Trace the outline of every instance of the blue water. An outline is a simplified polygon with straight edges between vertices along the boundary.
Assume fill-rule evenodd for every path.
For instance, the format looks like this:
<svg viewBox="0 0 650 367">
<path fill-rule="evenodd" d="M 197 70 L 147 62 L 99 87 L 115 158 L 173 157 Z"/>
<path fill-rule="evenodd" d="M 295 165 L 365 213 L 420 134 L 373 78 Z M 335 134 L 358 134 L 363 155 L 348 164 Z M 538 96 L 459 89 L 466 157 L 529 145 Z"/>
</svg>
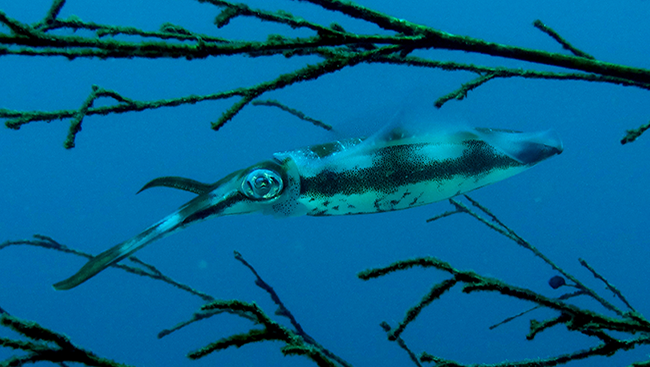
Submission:
<svg viewBox="0 0 650 367">
<path fill-rule="evenodd" d="M 514 79 L 494 80 L 470 93 L 465 101 L 451 101 L 436 113 L 431 106 L 434 100 L 473 78 L 474 74 L 382 65 L 361 65 L 265 95 L 335 126 L 338 133 L 327 132 L 270 107 L 248 107 L 217 133 L 209 127 L 233 101 L 220 101 L 144 112 L 86 118 L 75 149 L 62 149 L 69 121 L 30 124 L 19 131 L 3 130 L 0 134 L 0 241 L 22 239 L 41 233 L 73 248 L 96 254 L 136 234 L 192 198 L 191 193 L 161 188 L 134 195 L 149 179 L 170 174 L 210 182 L 287 149 L 370 133 L 381 128 L 399 109 L 431 109 L 432 121 L 532 131 L 553 128 L 563 139 L 566 152 L 522 174 L 471 194 L 555 262 L 620 307 L 624 307 L 577 262 L 581 256 L 616 285 L 639 311 L 649 317 L 647 220 L 649 204 L 647 166 L 648 136 L 623 147 L 619 142 L 625 131 L 648 121 L 648 91 L 605 84 Z M 471 270 L 552 296 L 560 296 L 546 282 L 557 273 L 533 255 L 464 214 L 428 224 L 424 220 L 452 208 L 443 202 L 405 211 L 367 216 L 277 219 L 260 215 L 231 216 L 200 223 L 147 247 L 136 255 L 171 277 L 217 298 L 255 302 L 270 315 L 277 309 L 249 271 L 232 257 L 237 249 L 274 288 L 311 337 L 356 367 L 410 365 L 409 357 L 388 339 L 378 323 L 386 321 L 395 327 L 407 310 L 447 275 L 434 270 L 415 269 L 364 283 L 355 276 L 360 271 L 402 259 L 433 255 L 463 270 Z M 251 322 L 229 315 L 216 316 L 158 340 L 157 333 L 189 318 L 204 303 L 198 298 L 160 282 L 109 269 L 73 291 L 55 292 L 50 285 L 75 273 L 85 260 L 42 248 L 10 247 L 0 252 L 0 306 L 12 314 L 68 335 L 72 341 L 105 357 L 136 366 L 313 366 L 304 357 L 283 357 L 278 342 L 258 343 L 213 354 L 198 361 L 188 361 L 185 354 L 221 338 L 251 329 Z M 77 109 L 95 84 L 140 101 L 220 92 L 269 80 L 319 59 L 230 57 L 201 60 L 76 60 L 0 56 L 0 107 L 21 110 Z M 386 13 L 449 32 L 507 44 L 560 52 L 558 44 L 531 25 L 534 19 L 542 19 L 577 46 L 600 60 L 648 68 L 647 20 L 650 2 L 558 1 L 443 2 L 366 0 L 361 4 Z M 487 327 L 532 305 L 493 294 L 463 294 L 456 288 L 424 311 L 402 336 L 415 353 L 426 352 L 464 363 L 488 363 L 547 357 L 596 345 L 598 341 L 558 326 L 526 341 L 530 318 L 542 320 L 556 315 L 542 310 L 491 331 Z M 248 20 L 237 20 L 221 31 L 211 24 L 218 11 L 212 6 L 190 2 L 68 1 L 60 16 L 78 15 L 82 20 L 154 30 L 167 21 L 194 31 L 241 39 L 266 39 L 268 32 L 306 36 L 310 34 Z M 374 33 L 380 30 L 301 2 L 255 1 L 250 6 L 285 10 L 326 25 L 334 21 L 351 30 Z M 0 1 L 0 10 L 26 24 L 39 21 L 51 4 L 43 0 L 26 2 Z M 455 52 L 421 52 L 423 56 L 485 65 L 536 68 L 526 63 Z M 581 366 L 622 366 L 647 358 L 647 347 L 573 364 Z M 610 314 L 593 301 L 582 299 L 575 304 Z M 0 350 L 2 359 L 13 352 Z M 0 336 L 15 335 L 3 329 Z"/>
</svg>

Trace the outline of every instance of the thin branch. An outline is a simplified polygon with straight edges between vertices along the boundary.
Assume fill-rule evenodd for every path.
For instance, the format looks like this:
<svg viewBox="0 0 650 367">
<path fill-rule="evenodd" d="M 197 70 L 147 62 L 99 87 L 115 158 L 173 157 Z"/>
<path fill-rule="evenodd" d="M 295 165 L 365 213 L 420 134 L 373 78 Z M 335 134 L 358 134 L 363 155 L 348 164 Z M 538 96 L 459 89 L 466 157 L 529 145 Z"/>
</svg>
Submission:
<svg viewBox="0 0 650 367">
<path fill-rule="evenodd" d="M 85 111 L 85 116 L 99 115 L 118 114 L 128 112 L 141 111 L 166 107 L 173 107 L 188 104 L 193 104 L 205 101 L 224 99 L 243 95 L 247 89 L 241 89 L 200 96 L 192 95 L 184 97 L 150 101 L 138 101 L 132 100 L 130 104 L 120 104 L 112 106 L 90 107 Z M 51 121 L 59 119 L 73 118 L 78 112 L 78 110 L 62 110 L 49 112 L 41 111 L 16 111 L 5 109 L 0 109 L 0 117 L 11 119 L 4 124 L 9 128 L 17 130 L 23 125 L 31 122 L 42 121 Z"/>
<path fill-rule="evenodd" d="M 460 63 L 452 61 L 439 61 L 426 59 L 414 56 L 387 55 L 376 58 L 371 62 L 440 69 L 447 71 L 469 71 L 481 75 L 493 74 L 495 78 L 506 78 L 519 77 L 529 79 L 564 80 L 573 80 L 593 82 L 602 82 L 626 86 L 633 86 L 643 89 L 650 90 L 650 83 L 641 83 L 626 79 L 590 73 L 564 73 L 499 67 L 491 67 Z M 330 53 L 324 50 L 319 49 L 314 52 L 328 56 Z"/>
<path fill-rule="evenodd" d="M 87 98 L 79 109 L 75 114 L 71 122 L 68 135 L 64 143 L 64 147 L 67 149 L 72 149 L 75 145 L 75 139 L 76 135 L 80 132 L 82 128 L 81 126 L 83 119 L 86 115 L 88 110 L 93 104 L 96 99 L 103 96 L 107 96 L 114 97 L 118 93 L 105 91 L 94 85 L 93 84 L 91 94 Z"/>
<path fill-rule="evenodd" d="M 462 203 L 454 199 L 449 199 L 453 205 L 469 214 L 490 228 L 509 238 L 519 245 L 528 250 L 548 264 L 555 270 L 559 272 L 568 279 L 575 283 L 576 287 L 585 291 L 588 295 L 596 300 L 605 307 L 621 316 L 625 314 L 624 312 L 600 296 L 595 291 L 588 287 L 578 279 L 558 266 L 549 258 L 542 253 L 537 248 L 521 237 L 501 221 L 488 209 L 467 195 L 464 195 L 465 198 L 482 211 L 489 216 L 492 222 L 485 219 L 478 214 L 474 212 Z"/>
<path fill-rule="evenodd" d="M 464 213 L 464 211 L 462 210 L 457 209 L 452 211 L 447 211 L 434 217 L 430 218 L 429 218 L 425 221 L 428 223 L 447 217 L 453 215 L 453 214 Z"/>
<path fill-rule="evenodd" d="M 223 309 L 225 310 L 216 310 L 195 312 L 190 319 L 182 322 L 180 322 L 171 328 L 162 330 L 157 335 L 159 339 L 164 337 L 172 333 L 192 324 L 209 318 L 213 316 L 222 314 L 223 313 L 230 313 L 249 320 L 256 323 L 257 322 L 257 318 L 250 314 L 245 312 Z"/>
<path fill-rule="evenodd" d="M 315 125 L 331 132 L 332 126 L 323 122 L 319 120 L 314 119 L 306 115 L 302 112 L 298 110 L 289 107 L 283 104 L 276 100 L 255 100 L 250 103 L 254 106 L 267 106 L 276 107 L 295 116 L 300 119 L 310 122 Z"/>
<path fill-rule="evenodd" d="M 126 365 L 96 356 L 94 353 L 76 346 L 64 335 L 52 331 L 41 326 L 34 322 L 28 322 L 5 313 L 0 316 L 0 325 L 11 329 L 33 341 L 24 341 L 5 338 L 0 338 L 0 346 L 24 351 L 28 353 L 11 357 L 1 362 L 0 365 L 5 366 L 22 366 L 39 362 L 48 361 L 59 364 L 66 362 L 74 362 L 83 364 L 87 366 L 110 367 L 126 367 Z"/>
<path fill-rule="evenodd" d="M 37 32 L 33 28 L 7 16 L 4 12 L 0 10 L 0 23 L 4 24 L 17 36 L 30 38 L 33 37 L 38 37 Z"/>
<path fill-rule="evenodd" d="M 291 312 L 284 304 L 272 286 L 265 282 L 251 264 L 247 262 L 239 252 L 234 251 L 234 257 L 252 272 L 256 278 L 255 284 L 269 294 L 272 300 L 278 307 L 278 309 L 274 314 L 288 318 L 295 330 L 295 333 L 303 338 L 306 343 L 312 346 L 328 357 L 345 367 L 352 367 L 349 363 L 326 348 L 319 343 L 312 337 L 306 333 L 300 324 Z"/>
<path fill-rule="evenodd" d="M 405 341 L 399 336 L 395 337 L 395 341 L 402 349 L 406 351 L 410 358 L 414 363 L 416 366 L 421 367 L 421 364 L 418 359 L 415 353 L 411 351 L 409 347 L 407 346 Z M 391 329 L 390 325 L 386 322 L 381 322 L 380 325 L 383 328 L 386 333 L 390 333 Z"/>
<path fill-rule="evenodd" d="M 198 34 L 189 31 L 179 26 L 169 23 L 163 23 L 160 27 L 160 31 L 146 31 L 138 28 L 126 26 L 108 25 L 93 22 L 83 21 L 74 15 L 64 19 L 56 19 L 50 24 L 44 25 L 39 29 L 42 31 L 50 31 L 60 29 L 68 29 L 75 32 L 82 30 L 95 32 L 96 36 L 100 38 L 103 37 L 121 35 L 160 39 L 161 40 L 169 40 L 169 39 L 181 41 L 207 42 L 220 43 L 230 43 L 231 41 L 220 37 L 216 37 L 203 34 Z"/>
<path fill-rule="evenodd" d="M 247 104 L 264 93 L 273 90 L 278 90 L 290 85 L 297 83 L 316 79 L 326 74 L 332 73 L 347 67 L 351 67 L 374 58 L 381 55 L 397 52 L 400 50 L 398 46 L 386 46 L 380 48 L 344 57 L 330 58 L 316 65 L 308 65 L 292 73 L 282 75 L 272 81 L 261 83 L 253 87 L 246 89 L 243 93 L 243 98 L 222 115 L 218 121 L 212 124 L 213 130 L 218 130 L 241 110 Z"/>
<path fill-rule="evenodd" d="M 533 25 L 540 30 L 548 35 L 556 41 L 565 49 L 573 53 L 574 55 L 585 58 L 595 60 L 594 57 L 578 49 L 572 45 L 551 28 L 549 27 L 540 20 L 535 20 Z"/>
<path fill-rule="evenodd" d="M 247 313 L 255 317 L 257 323 L 265 327 L 262 329 L 251 329 L 247 333 L 237 334 L 219 340 L 188 354 L 189 359 L 197 359 L 202 358 L 214 352 L 226 349 L 233 346 L 240 347 L 247 344 L 264 341 L 280 341 L 286 344 L 281 350 L 285 355 L 302 355 L 312 360 L 322 367 L 336 367 L 336 365 L 331 361 L 319 350 L 305 343 L 304 339 L 291 330 L 277 323 L 270 318 L 254 303 L 249 303 L 236 300 L 231 301 L 216 301 L 202 307 L 202 311 L 217 310 L 233 310 Z"/>
<path fill-rule="evenodd" d="M 637 312 L 626 299 L 620 291 L 612 284 L 605 278 L 601 275 L 583 259 L 581 257 L 579 260 L 580 264 L 586 268 L 592 273 L 594 277 L 602 281 L 610 291 L 616 295 L 632 312 Z"/>
<path fill-rule="evenodd" d="M 199 297 L 205 301 L 213 301 L 214 297 L 194 289 L 184 284 L 178 282 L 166 276 L 153 266 L 146 263 L 132 256 L 128 259 L 144 266 L 148 271 L 138 268 L 121 264 L 113 264 L 111 267 L 117 268 L 128 272 L 134 274 L 147 277 L 164 282 L 189 293 Z M 54 250 L 65 253 L 73 254 L 90 260 L 94 256 L 87 253 L 70 248 L 62 244 L 47 236 L 35 234 L 33 240 L 24 240 L 6 241 L 0 244 L 0 250 L 4 249 L 10 246 L 19 246 L 23 245 L 39 247 Z"/>
<path fill-rule="evenodd" d="M 438 108 L 442 107 L 446 102 L 452 99 L 461 100 L 467 97 L 467 93 L 472 90 L 476 88 L 497 77 L 497 75 L 493 73 L 489 73 L 491 74 L 484 75 L 469 82 L 462 84 L 460 88 L 446 95 L 441 97 L 435 101 L 434 106 Z"/>
<path fill-rule="evenodd" d="M 216 131 L 220 129 L 226 123 L 231 120 L 247 105 L 262 92 L 261 91 L 257 93 L 251 93 L 251 95 L 244 95 L 240 100 L 236 102 L 227 110 L 223 113 L 216 122 L 211 123 L 211 128 Z"/>
<path fill-rule="evenodd" d="M 571 319 L 569 315 L 561 314 L 560 316 L 547 320 L 543 322 L 539 322 L 535 320 L 530 320 L 530 332 L 526 336 L 526 340 L 533 340 L 537 334 L 552 327 L 560 324 L 564 324 L 569 323 Z"/>
<path fill-rule="evenodd" d="M 244 16 L 257 18 L 263 21 L 285 24 L 294 29 L 303 28 L 309 29 L 315 31 L 319 34 L 326 35 L 331 37 L 342 36 L 346 33 L 332 28 L 322 26 L 316 23 L 310 22 L 304 19 L 295 17 L 289 13 L 284 11 L 273 12 L 260 9 L 255 9 L 251 8 L 245 4 L 240 3 L 236 4 L 228 1 L 218 0 L 196 0 L 201 3 L 210 3 L 219 7 L 227 7 L 215 19 L 214 23 L 219 29 L 225 26 L 234 18 L 240 16 Z"/>
<path fill-rule="evenodd" d="M 627 133 L 625 137 L 621 139 L 621 144 L 624 145 L 628 143 L 634 142 L 637 138 L 641 136 L 646 130 L 650 129 L 650 122 L 649 122 L 645 124 L 636 129 L 627 130 Z"/>
<path fill-rule="evenodd" d="M 492 330 L 500 326 L 510 322 L 529 313 L 543 307 L 538 305 L 529 309 L 509 317 L 498 323 L 491 325 L 488 329 Z M 578 291 L 566 294 L 557 298 L 559 300 L 564 300 L 585 294 L 585 291 L 579 289 Z"/>
<path fill-rule="evenodd" d="M 591 348 L 570 353 L 560 355 L 543 359 L 536 359 L 527 361 L 515 362 L 505 362 L 487 365 L 471 365 L 471 367 L 485 366 L 486 367 L 551 367 L 568 363 L 572 361 L 585 359 L 596 356 L 611 356 L 616 350 L 610 345 L 603 343 Z M 432 362 L 436 363 L 436 367 L 470 367 L 470 365 L 462 364 L 452 361 L 440 358 L 424 352 L 420 358 L 420 362 Z M 618 350 L 628 350 L 638 345 L 645 345 L 650 344 L 650 338 L 646 337 L 640 337 L 635 339 L 624 341 Z"/>
<path fill-rule="evenodd" d="M 415 320 L 422 310 L 422 309 L 441 297 L 445 293 L 453 287 L 459 281 L 455 278 L 452 278 L 435 285 L 432 288 L 422 299 L 418 304 L 409 309 L 406 313 L 404 320 L 399 323 L 399 326 L 389 332 L 388 339 L 394 341 L 398 338 L 408 325 Z"/>
<path fill-rule="evenodd" d="M 65 4 L 65 0 L 54 0 L 50 8 L 43 19 L 40 24 L 36 26 L 37 29 L 44 30 L 40 27 L 52 24 L 57 18 L 59 13 Z"/>
</svg>

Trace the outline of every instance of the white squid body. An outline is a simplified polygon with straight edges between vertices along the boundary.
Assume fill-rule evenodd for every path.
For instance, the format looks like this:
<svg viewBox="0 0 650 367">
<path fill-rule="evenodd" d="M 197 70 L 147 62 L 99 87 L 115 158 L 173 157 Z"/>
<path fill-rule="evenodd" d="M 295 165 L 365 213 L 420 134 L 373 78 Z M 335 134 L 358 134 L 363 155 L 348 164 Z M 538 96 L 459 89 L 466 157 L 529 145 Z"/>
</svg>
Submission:
<svg viewBox="0 0 650 367">
<path fill-rule="evenodd" d="M 285 199 L 274 205 L 269 212 L 278 216 L 303 215 L 323 216 L 374 213 L 406 209 L 447 199 L 479 188 L 517 174 L 554 155 L 562 152 L 562 143 L 554 132 L 526 133 L 482 128 L 414 135 L 401 128 L 381 132 L 367 140 L 353 139 L 309 147 L 298 150 L 274 154 L 274 158 L 286 168 L 289 180 Z"/>
<path fill-rule="evenodd" d="M 524 133 L 506 130 L 479 128 L 414 132 L 400 126 L 387 128 L 367 139 L 351 139 L 275 154 L 272 159 L 232 173 L 212 185 L 180 177 L 162 177 L 149 182 L 141 191 L 152 187 L 163 186 L 191 191 L 199 195 L 176 211 L 132 238 L 109 249 L 93 258 L 71 277 L 54 285 L 55 289 L 70 289 L 84 282 L 109 266 L 121 260 L 150 243 L 198 221 L 219 216 L 257 212 L 283 217 L 300 215 L 325 216 L 375 213 L 406 209 L 439 201 L 468 192 L 517 174 L 562 151 L 562 143 L 554 132 Z"/>
</svg>

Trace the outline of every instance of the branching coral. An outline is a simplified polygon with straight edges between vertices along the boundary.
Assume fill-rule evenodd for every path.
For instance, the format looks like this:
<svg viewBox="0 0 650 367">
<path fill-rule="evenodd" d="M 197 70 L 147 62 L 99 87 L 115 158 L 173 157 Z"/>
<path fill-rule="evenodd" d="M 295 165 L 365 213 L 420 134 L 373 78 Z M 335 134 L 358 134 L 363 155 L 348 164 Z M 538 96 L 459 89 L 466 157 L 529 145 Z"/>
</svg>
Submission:
<svg viewBox="0 0 650 367">
<path fill-rule="evenodd" d="M 87 366 L 108 367 L 126 367 L 126 365 L 122 364 L 100 357 L 89 351 L 76 346 L 65 336 L 45 328 L 33 322 L 29 322 L 10 315 L 5 311 L 0 312 L 0 325 L 13 330 L 29 340 L 25 340 L 5 338 L 0 338 L 0 347 L 9 348 L 26 352 L 24 355 L 17 355 L 0 362 L 0 366 L 4 367 L 15 366 L 21 366 L 38 362 L 49 361 L 65 366 L 64 362 L 74 362 L 83 364 Z"/>
<path fill-rule="evenodd" d="M 24 24 L 0 11 L 0 23 L 9 28 L 10 34 L 0 34 L 0 56 L 9 55 L 48 57 L 63 56 L 73 60 L 79 58 L 143 58 L 148 59 L 171 58 L 199 59 L 237 55 L 256 57 L 283 55 L 288 58 L 310 56 L 316 56 L 322 59 L 320 63 L 305 66 L 294 71 L 256 85 L 199 96 L 195 95 L 152 101 L 140 101 L 94 86 L 88 98 L 78 110 L 40 111 L 19 111 L 0 108 L 0 118 L 4 118 L 6 127 L 15 129 L 32 122 L 71 119 L 69 134 L 63 146 L 73 148 L 75 137 L 80 131 L 84 116 L 134 112 L 213 100 L 239 98 L 211 126 L 216 131 L 233 118 L 244 108 L 266 93 L 288 87 L 297 83 L 315 80 L 324 75 L 361 64 L 384 63 L 399 66 L 413 66 L 454 71 L 460 70 L 473 72 L 478 76 L 454 91 L 436 100 L 434 105 L 439 108 L 452 99 L 462 100 L 471 91 L 492 80 L 516 77 L 532 79 L 577 80 L 609 83 L 646 89 L 650 89 L 650 71 L 601 61 L 573 46 L 550 27 L 538 20 L 533 25 L 550 36 L 573 55 L 536 50 L 490 42 L 475 38 L 456 35 L 387 15 L 353 3 L 336 0 L 303 0 L 321 7 L 379 27 L 388 33 L 383 35 L 353 33 L 336 24 L 325 26 L 282 11 L 269 11 L 223 0 L 198 0 L 222 9 L 214 24 L 219 28 L 225 27 L 236 17 L 248 17 L 312 32 L 312 36 L 304 38 L 270 34 L 266 41 L 248 41 L 227 39 L 194 32 L 165 22 L 157 32 L 145 31 L 137 28 L 98 24 L 84 21 L 76 17 L 60 19 L 59 13 L 65 4 L 65 0 L 56 0 L 43 20 L 33 25 Z M 410 55 L 413 51 L 428 49 L 456 50 L 561 67 L 579 72 L 563 73 L 495 67 L 489 67 L 427 59 Z M 93 101 L 100 97 L 111 97 L 119 103 L 111 106 L 92 107 Z M 628 132 L 621 144 L 632 142 L 648 128 L 642 127 Z M 90 36 L 56 34 L 52 31 L 61 30 L 90 31 Z M 115 36 L 126 36 L 129 40 L 118 40 Z"/>
</svg>

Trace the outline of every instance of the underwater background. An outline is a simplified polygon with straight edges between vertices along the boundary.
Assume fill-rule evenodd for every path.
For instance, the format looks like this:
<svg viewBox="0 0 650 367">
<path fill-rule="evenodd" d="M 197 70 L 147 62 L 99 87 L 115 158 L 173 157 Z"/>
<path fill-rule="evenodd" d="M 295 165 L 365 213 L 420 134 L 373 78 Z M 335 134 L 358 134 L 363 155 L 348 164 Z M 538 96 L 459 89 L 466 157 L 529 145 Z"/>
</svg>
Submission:
<svg viewBox="0 0 650 367">
<path fill-rule="evenodd" d="M 626 130 L 648 122 L 648 91 L 610 84 L 513 78 L 493 80 L 471 92 L 464 101 L 451 101 L 436 111 L 432 102 L 474 78 L 474 73 L 364 64 L 264 95 L 334 126 L 336 132 L 327 132 L 275 108 L 249 106 L 216 133 L 209 127 L 234 100 L 210 102 L 135 113 L 86 117 L 74 149 L 62 148 L 70 122 L 31 123 L 18 131 L 0 130 L 0 242 L 43 234 L 67 246 L 95 254 L 135 235 L 192 198 L 194 194 L 159 187 L 134 195 L 147 181 L 160 176 L 183 176 L 210 183 L 281 151 L 343 138 L 367 135 L 382 128 L 398 111 L 417 111 L 434 122 L 530 131 L 552 129 L 561 136 L 566 151 L 530 170 L 470 194 L 551 259 L 622 308 L 604 286 L 577 262 L 581 257 L 617 286 L 639 312 L 650 318 L 648 219 L 650 205 L 647 136 L 624 146 L 619 143 Z M 240 252 L 275 290 L 306 331 L 321 344 L 355 366 L 413 365 L 406 353 L 387 338 L 379 323 L 385 320 L 394 327 L 434 284 L 448 277 L 437 270 L 413 269 L 370 281 L 358 280 L 357 272 L 404 259 L 432 255 L 460 269 L 470 270 L 554 297 L 561 295 L 546 282 L 557 273 L 532 254 L 467 215 L 455 215 L 429 224 L 425 220 L 452 208 L 446 201 L 404 211 L 360 216 L 275 218 L 258 214 L 224 217 L 195 224 L 138 252 L 137 256 L 178 281 L 219 298 L 255 302 L 271 316 L 276 307 L 267 294 L 255 285 L 253 274 L 233 258 L 233 250 Z M 51 285 L 75 273 L 86 261 L 81 258 L 36 247 L 12 246 L 0 251 L 0 307 L 14 315 L 68 335 L 74 343 L 115 361 L 135 366 L 315 366 L 304 357 L 282 357 L 279 342 L 257 343 L 216 353 L 194 362 L 186 354 L 220 338 L 247 331 L 254 325 L 233 315 L 218 315 L 158 340 L 157 333 L 189 318 L 205 302 L 170 285 L 111 268 L 72 291 L 54 291 Z M 212 93 L 257 84 L 319 60 L 314 57 L 224 57 L 199 60 L 111 60 L 2 56 L 0 62 L 0 108 L 23 110 L 78 109 L 95 84 L 139 101 Z M 539 18 L 575 45 L 602 61 L 649 68 L 648 1 L 464 1 L 448 2 L 365 0 L 358 3 L 387 14 L 448 32 L 505 44 L 561 52 L 560 45 L 531 25 Z M 487 327 L 531 307 L 530 303 L 490 293 L 463 294 L 456 288 L 424 310 L 402 335 L 411 349 L 466 363 L 491 363 L 552 356 L 596 345 L 598 341 L 560 326 L 546 331 L 527 342 L 529 319 L 543 320 L 556 314 L 542 309 L 490 331 Z M 156 30 L 167 21 L 197 32 L 237 39 L 264 40 L 270 32 L 294 36 L 310 33 L 248 19 L 237 19 L 219 31 L 212 23 L 220 9 L 193 1 L 69 1 L 59 15 L 63 18 L 74 14 L 86 21 Z M 302 2 L 258 0 L 246 4 L 270 10 L 282 9 L 325 25 L 335 22 L 358 32 L 381 32 L 376 28 Z M 427 51 L 419 55 L 480 65 L 560 70 L 516 61 L 459 52 Z M 51 1 L 0 1 L 0 10 L 26 24 L 41 20 Z M 576 366 L 622 366 L 648 358 L 647 346 L 606 358 L 599 357 L 572 363 Z M 573 303 L 609 314 L 592 300 L 578 299 Z M 0 360 L 14 352 L 3 348 Z M 0 336 L 15 335 L 2 328 Z M 96 106 L 113 102 L 99 99 Z"/>
</svg>

